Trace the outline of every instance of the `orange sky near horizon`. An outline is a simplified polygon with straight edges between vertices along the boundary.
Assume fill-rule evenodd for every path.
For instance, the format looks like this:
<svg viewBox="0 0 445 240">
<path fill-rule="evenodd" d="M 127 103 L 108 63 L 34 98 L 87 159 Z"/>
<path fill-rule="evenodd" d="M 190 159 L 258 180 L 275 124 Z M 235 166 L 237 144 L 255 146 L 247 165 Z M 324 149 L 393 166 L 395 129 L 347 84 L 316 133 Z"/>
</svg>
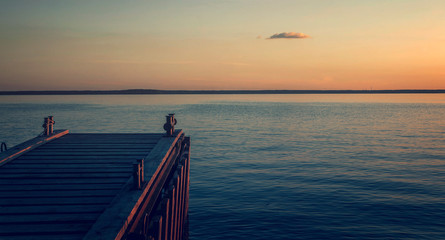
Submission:
<svg viewBox="0 0 445 240">
<path fill-rule="evenodd" d="M 104 90 L 123 89 L 208 90 L 213 89 L 242 90 L 277 89 L 310 90 L 353 89 L 357 90 L 402 89 L 445 89 L 445 2 L 436 0 L 419 1 L 415 0 L 362 1 L 344 0 L 337 1 L 251 0 L 232 1 L 228 0 L 210 1 L 198 0 L 134 1 L 126 3 L 119 1 L 25 1 L 20 0 L 0 2 L 0 29 L 2 33 L 0 40 L 0 91 L 33 90 Z"/>
</svg>

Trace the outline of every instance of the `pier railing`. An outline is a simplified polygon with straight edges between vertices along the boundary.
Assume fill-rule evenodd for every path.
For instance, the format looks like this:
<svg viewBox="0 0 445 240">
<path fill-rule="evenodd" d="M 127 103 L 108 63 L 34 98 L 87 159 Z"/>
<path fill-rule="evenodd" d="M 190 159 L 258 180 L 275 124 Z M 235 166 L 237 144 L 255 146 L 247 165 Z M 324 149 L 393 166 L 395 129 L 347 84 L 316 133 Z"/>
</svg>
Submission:
<svg viewBox="0 0 445 240">
<path fill-rule="evenodd" d="M 187 219 L 188 205 L 190 165 L 190 138 L 182 135 L 177 142 L 158 172 L 153 175 L 153 177 L 148 184 L 150 188 L 142 203 L 129 226 L 126 236 L 126 240 L 147 239 L 171 239 L 175 240 L 188 239 Z"/>
</svg>

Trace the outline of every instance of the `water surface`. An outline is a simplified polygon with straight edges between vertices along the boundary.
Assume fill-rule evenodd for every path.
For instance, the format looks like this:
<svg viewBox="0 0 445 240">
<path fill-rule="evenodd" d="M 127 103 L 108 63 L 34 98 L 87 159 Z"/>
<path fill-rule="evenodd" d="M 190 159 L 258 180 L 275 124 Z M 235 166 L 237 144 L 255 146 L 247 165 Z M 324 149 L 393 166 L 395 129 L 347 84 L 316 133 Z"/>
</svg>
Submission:
<svg viewBox="0 0 445 240">
<path fill-rule="evenodd" d="M 190 206 L 190 239 L 445 239 L 445 103 L 445 94 L 324 94 L 290 95 L 113 95 L 59 96 L 0 96 L 0 141 L 5 141 L 11 146 L 40 134 L 43 116 L 54 115 L 57 129 L 68 129 L 72 132 L 161 132 L 165 114 L 175 112 L 178 119 L 178 126 L 192 137 L 192 156 Z"/>
</svg>

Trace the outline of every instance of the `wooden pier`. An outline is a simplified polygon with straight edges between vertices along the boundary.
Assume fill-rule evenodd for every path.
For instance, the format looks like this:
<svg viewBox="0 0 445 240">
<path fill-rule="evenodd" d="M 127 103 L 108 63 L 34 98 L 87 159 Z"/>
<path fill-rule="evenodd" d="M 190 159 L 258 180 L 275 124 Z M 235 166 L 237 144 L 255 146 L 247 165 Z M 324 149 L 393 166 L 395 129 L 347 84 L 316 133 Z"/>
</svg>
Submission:
<svg viewBox="0 0 445 240">
<path fill-rule="evenodd" d="M 166 133 L 117 133 L 89 134 L 71 133 L 67 130 L 52 131 L 54 120 L 50 118 L 45 118 L 44 131 L 42 135 L 0 153 L 0 239 L 22 240 L 39 239 L 51 240 L 76 239 L 92 240 L 107 239 L 125 239 L 129 240 L 144 239 L 188 239 L 187 221 L 190 163 L 190 138 L 185 136 L 182 130 L 174 130 L 176 122 L 173 114 L 167 116 L 165 127 Z"/>
</svg>

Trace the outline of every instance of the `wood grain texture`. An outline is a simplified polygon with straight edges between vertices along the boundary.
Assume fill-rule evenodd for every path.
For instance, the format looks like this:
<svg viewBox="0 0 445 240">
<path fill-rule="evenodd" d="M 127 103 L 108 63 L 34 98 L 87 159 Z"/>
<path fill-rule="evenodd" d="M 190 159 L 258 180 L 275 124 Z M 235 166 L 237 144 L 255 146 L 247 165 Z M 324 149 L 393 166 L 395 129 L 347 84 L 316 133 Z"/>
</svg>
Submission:
<svg viewBox="0 0 445 240">
<path fill-rule="evenodd" d="M 18 206 L 0 207 L 0 211 L 3 216 L 9 215 L 13 215 L 26 214 L 26 215 L 33 214 L 59 214 L 82 213 L 100 213 L 108 206 L 105 204 L 98 204 L 96 205 L 72 205 L 61 207 L 57 205 L 53 206 Z"/>
<path fill-rule="evenodd" d="M 73 222 L 93 222 L 96 220 L 100 213 L 44 213 L 39 214 L 29 214 L 23 215 L 25 214 L 7 215 L 0 215 L 0 224 L 6 224 L 10 225 L 15 224 L 29 224 L 34 223 L 38 224 L 43 223 L 50 223 L 48 224 L 66 222 L 64 223 Z"/>
<path fill-rule="evenodd" d="M 57 184 L 53 185 L 49 184 L 42 184 L 34 185 L 24 184 L 18 185 L 20 184 L 12 185 L 0 185 L 0 192 L 3 191 L 13 192 L 20 191 L 47 191 L 51 190 L 55 191 L 64 190 L 106 190 L 113 189 L 117 190 L 122 188 L 123 184 L 94 184 L 88 183 L 90 184 Z"/>
<path fill-rule="evenodd" d="M 101 197 L 103 196 L 86 197 L 80 196 L 82 197 L 57 197 L 35 198 L 22 198 L 24 197 L 17 198 L 0 198 L 0 205 L 5 207 L 8 206 L 33 206 L 44 205 L 53 206 L 74 205 L 81 205 L 104 204 L 109 204 L 114 197 L 110 196 Z"/>
<path fill-rule="evenodd" d="M 98 163 L 94 162 L 78 163 L 79 162 L 73 163 L 65 163 L 61 162 L 53 163 L 37 163 L 39 164 L 32 163 L 28 163 L 16 160 L 12 163 L 5 165 L 0 169 L 24 169 L 25 166 L 27 170 L 28 169 L 72 169 L 70 168 L 77 169 L 94 169 L 99 168 L 108 169 L 115 168 L 130 169 L 128 163 L 119 163 L 111 162 L 113 163 L 102 162 Z"/>
<path fill-rule="evenodd" d="M 125 191 L 125 185 L 131 178 L 132 164 L 138 159 L 146 157 L 153 149 L 161 138 L 162 134 L 71 134 L 67 131 L 56 138 L 32 140 L 18 146 L 18 154 L 14 153 L 7 156 L 3 153 L 0 171 L 0 239 L 81 239 L 102 214 L 110 205 L 119 193 Z"/>
<path fill-rule="evenodd" d="M 0 166 L 1 166 L 28 152 L 36 148 L 53 140 L 61 137 L 69 133 L 69 131 L 67 130 L 56 130 L 53 135 L 47 136 L 37 137 L 35 138 L 18 145 L 11 148 L 4 152 L 0 153 Z"/>
</svg>

